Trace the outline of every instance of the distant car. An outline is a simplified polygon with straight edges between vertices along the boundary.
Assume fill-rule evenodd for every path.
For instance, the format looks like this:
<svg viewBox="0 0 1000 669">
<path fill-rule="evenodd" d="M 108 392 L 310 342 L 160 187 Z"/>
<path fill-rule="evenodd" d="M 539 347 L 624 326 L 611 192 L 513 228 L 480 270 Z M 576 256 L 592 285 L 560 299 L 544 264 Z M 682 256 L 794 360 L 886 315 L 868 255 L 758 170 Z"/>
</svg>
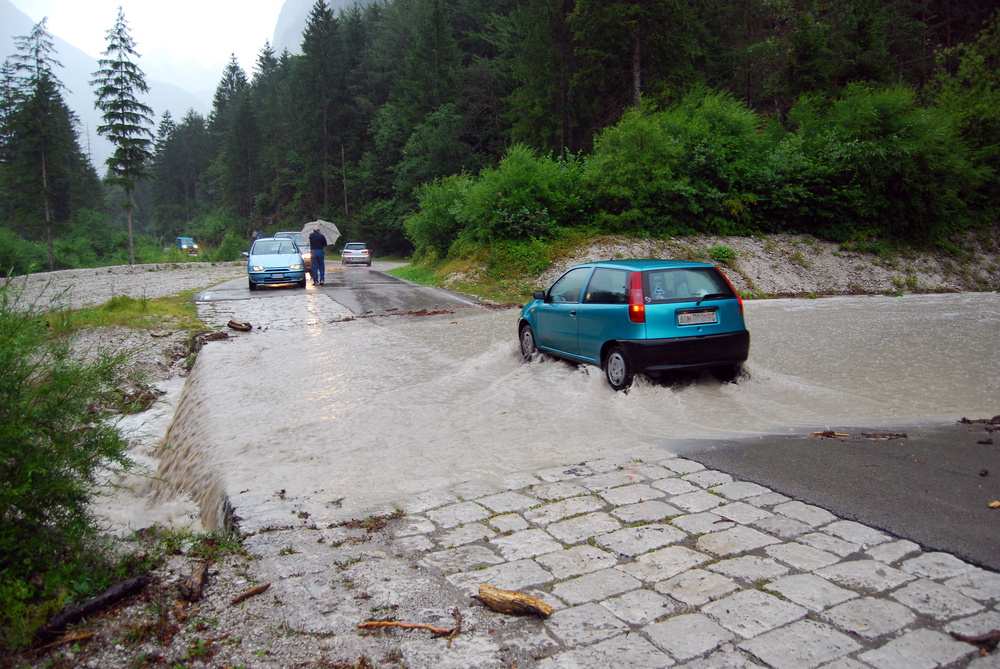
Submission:
<svg viewBox="0 0 1000 669">
<path fill-rule="evenodd" d="M 371 267 L 371 254 L 365 242 L 351 242 L 345 244 L 341 255 L 342 261 L 342 266 L 353 264 L 364 264 Z"/>
<path fill-rule="evenodd" d="M 245 252 L 241 255 L 248 258 L 248 286 L 251 291 L 256 290 L 260 285 L 271 284 L 285 284 L 294 283 L 304 289 L 306 285 L 304 260 L 293 240 L 285 238 L 260 238 L 255 240 L 249 253 Z"/>
<path fill-rule="evenodd" d="M 296 231 L 283 231 L 274 233 L 273 238 L 285 238 L 292 239 L 298 248 L 304 261 L 306 272 L 310 272 L 311 260 L 311 251 L 308 238 L 300 232 Z"/>
<path fill-rule="evenodd" d="M 748 356 L 750 336 L 745 326 L 742 300 L 728 279 L 713 264 L 668 260 L 627 260 L 589 263 L 573 267 L 556 280 L 547 291 L 538 291 L 520 313 L 518 328 L 521 353 L 528 360 L 538 351 L 602 367 L 609 385 L 615 390 L 628 389 L 636 373 L 708 368 L 723 381 L 735 380 Z"/>
<path fill-rule="evenodd" d="M 175 248 L 190 255 L 196 255 L 197 253 L 198 247 L 192 237 L 177 237 L 174 244 Z"/>
</svg>

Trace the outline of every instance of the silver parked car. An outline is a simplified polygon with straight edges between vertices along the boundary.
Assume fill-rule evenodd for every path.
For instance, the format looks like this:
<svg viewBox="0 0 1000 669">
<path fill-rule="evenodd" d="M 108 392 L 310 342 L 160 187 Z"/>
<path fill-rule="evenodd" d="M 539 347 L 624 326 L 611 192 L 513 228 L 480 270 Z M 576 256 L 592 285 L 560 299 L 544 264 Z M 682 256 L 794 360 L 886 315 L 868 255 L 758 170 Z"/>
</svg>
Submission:
<svg viewBox="0 0 1000 669">
<path fill-rule="evenodd" d="M 341 255 L 342 262 L 342 266 L 353 264 L 364 264 L 371 267 L 371 254 L 365 242 L 350 242 L 345 245 Z"/>
</svg>

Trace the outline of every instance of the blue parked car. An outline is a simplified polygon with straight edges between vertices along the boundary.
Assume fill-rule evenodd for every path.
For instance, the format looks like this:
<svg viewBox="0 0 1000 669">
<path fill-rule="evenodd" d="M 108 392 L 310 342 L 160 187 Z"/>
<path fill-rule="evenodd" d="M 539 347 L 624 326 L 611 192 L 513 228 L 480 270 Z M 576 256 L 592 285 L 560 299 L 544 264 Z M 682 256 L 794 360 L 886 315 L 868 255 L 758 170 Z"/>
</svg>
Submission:
<svg viewBox="0 0 1000 669">
<path fill-rule="evenodd" d="M 305 270 L 303 258 L 293 240 L 285 238 L 260 238 L 255 240 L 249 253 L 243 252 L 243 256 L 248 258 L 248 284 L 251 291 L 256 290 L 259 285 L 296 283 L 301 289 L 306 287 Z"/>
<path fill-rule="evenodd" d="M 714 265 L 698 262 L 667 260 L 624 260 L 582 264 L 569 269 L 546 291 L 538 291 L 520 313 L 518 328 L 522 356 L 529 360 L 539 351 L 570 360 L 602 366 L 609 384 L 617 391 L 630 387 L 634 374 L 687 369 L 708 368 L 723 381 L 735 380 L 749 354 L 750 335 L 745 326 L 742 301 L 732 284 Z"/>
</svg>

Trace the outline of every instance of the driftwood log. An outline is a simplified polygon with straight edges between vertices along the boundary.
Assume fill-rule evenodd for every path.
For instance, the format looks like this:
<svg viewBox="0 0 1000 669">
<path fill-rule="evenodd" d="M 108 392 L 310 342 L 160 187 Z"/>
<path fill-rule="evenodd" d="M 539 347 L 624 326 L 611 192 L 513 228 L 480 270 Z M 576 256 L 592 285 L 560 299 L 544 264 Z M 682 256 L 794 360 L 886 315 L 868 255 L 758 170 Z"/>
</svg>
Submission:
<svg viewBox="0 0 1000 669">
<path fill-rule="evenodd" d="M 229 328 L 242 331 L 249 331 L 252 329 L 252 325 L 248 322 L 237 321 L 235 320 L 230 320 L 227 324 Z"/>
<path fill-rule="evenodd" d="M 124 598 L 142 590 L 148 581 L 148 575 L 142 575 L 117 584 L 96 597 L 79 606 L 72 605 L 43 628 L 39 636 L 44 639 L 50 639 L 63 631 L 68 626 L 78 622 L 86 616 L 97 612 L 112 605 Z"/>
<path fill-rule="evenodd" d="M 517 591 L 499 589 L 489 584 L 482 584 L 479 588 L 479 594 L 471 596 L 492 609 L 502 613 L 518 615 L 538 615 L 542 617 L 549 617 L 553 612 L 553 608 L 543 601 Z"/>
<path fill-rule="evenodd" d="M 192 573 L 180 586 L 180 594 L 186 600 L 193 603 L 198 601 L 202 598 L 202 593 L 208 569 L 208 562 L 199 562 Z"/>
<path fill-rule="evenodd" d="M 270 587 L 270 583 L 269 583 L 252 588 L 234 598 L 231 602 L 231 606 L 241 602 L 248 598 L 264 592 Z"/>
</svg>

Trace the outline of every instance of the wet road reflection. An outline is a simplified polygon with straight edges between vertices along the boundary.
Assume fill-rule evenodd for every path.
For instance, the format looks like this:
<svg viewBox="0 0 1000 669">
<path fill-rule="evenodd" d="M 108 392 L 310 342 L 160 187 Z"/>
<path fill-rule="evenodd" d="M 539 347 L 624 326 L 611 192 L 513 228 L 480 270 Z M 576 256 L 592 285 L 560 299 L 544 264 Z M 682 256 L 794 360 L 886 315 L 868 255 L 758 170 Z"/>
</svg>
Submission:
<svg viewBox="0 0 1000 669">
<path fill-rule="evenodd" d="M 459 309 L 443 316 L 372 318 L 344 322 L 332 316 L 347 311 L 330 301 L 261 299 L 239 302 L 242 319 L 276 326 L 203 348 L 169 433 L 160 474 L 195 495 L 208 525 L 227 496 L 240 515 L 260 525 L 290 520 L 275 491 L 318 520 L 371 513 L 411 502 L 418 495 L 469 480 L 499 481 L 506 473 L 624 453 L 646 458 L 663 447 L 679 452 L 697 449 L 699 439 L 818 429 L 837 424 L 902 426 L 998 413 L 1000 370 L 993 362 L 1000 352 L 1000 296 L 993 293 L 882 298 L 844 298 L 748 302 L 747 322 L 753 336 L 748 379 L 722 385 L 706 375 L 655 382 L 640 378 L 629 394 L 611 392 L 598 369 L 551 360 L 522 363 L 516 346 L 516 310 Z"/>
</svg>

